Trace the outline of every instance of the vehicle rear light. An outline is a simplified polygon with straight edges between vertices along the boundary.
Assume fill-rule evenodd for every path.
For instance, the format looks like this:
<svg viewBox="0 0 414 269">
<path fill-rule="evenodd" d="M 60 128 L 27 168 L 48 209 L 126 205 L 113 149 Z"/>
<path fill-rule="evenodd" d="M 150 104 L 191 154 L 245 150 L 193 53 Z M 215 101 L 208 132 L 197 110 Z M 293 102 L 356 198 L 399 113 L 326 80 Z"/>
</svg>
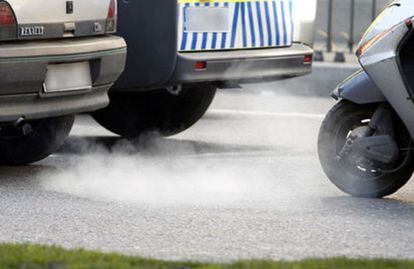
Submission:
<svg viewBox="0 0 414 269">
<path fill-rule="evenodd" d="M 16 23 L 16 21 L 13 12 L 8 4 L 4 2 L 0 2 L 0 24 L 3 25 L 15 25 Z"/>
<path fill-rule="evenodd" d="M 207 67 L 207 62 L 203 61 L 198 61 L 200 62 L 196 62 L 195 65 L 195 70 L 198 71 L 202 71 L 206 69 Z"/>
<path fill-rule="evenodd" d="M 16 39 L 17 37 L 17 22 L 13 11 L 9 4 L 5 2 L 1 1 L 0 2 L 0 40 L 9 40 Z"/>
<path fill-rule="evenodd" d="M 115 0 L 111 0 L 108 12 L 107 20 L 106 31 L 108 33 L 114 33 L 116 32 L 117 24 L 117 1 Z"/>
<path fill-rule="evenodd" d="M 367 51 L 380 40 L 386 35 L 387 35 L 389 31 L 385 31 L 375 36 L 374 37 L 363 44 L 358 48 L 356 53 L 357 57 L 359 57 L 361 56 Z"/>
<path fill-rule="evenodd" d="M 414 28 L 413 27 L 413 23 L 412 19 L 407 19 L 405 22 L 406 26 L 410 29 Z"/>
<path fill-rule="evenodd" d="M 313 55 L 305 55 L 304 58 L 304 64 L 312 64 L 313 60 Z"/>
</svg>

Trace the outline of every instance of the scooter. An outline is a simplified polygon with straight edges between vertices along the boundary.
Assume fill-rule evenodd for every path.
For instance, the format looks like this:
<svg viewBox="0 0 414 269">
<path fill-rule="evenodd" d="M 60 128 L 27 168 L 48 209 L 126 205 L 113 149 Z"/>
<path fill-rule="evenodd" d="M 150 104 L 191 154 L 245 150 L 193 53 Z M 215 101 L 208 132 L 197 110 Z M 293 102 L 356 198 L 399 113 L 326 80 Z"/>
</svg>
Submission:
<svg viewBox="0 0 414 269">
<path fill-rule="evenodd" d="M 414 0 L 399 0 L 391 3 L 377 18 L 364 35 L 359 45 L 357 54 L 362 69 L 347 79 L 337 87 L 332 96 L 339 101 L 327 115 L 321 126 L 318 143 L 319 156 L 323 169 L 330 180 L 340 189 L 346 193 L 358 197 L 379 198 L 393 194 L 406 184 L 412 176 L 414 171 L 414 31 L 413 27 L 414 19 Z"/>
</svg>

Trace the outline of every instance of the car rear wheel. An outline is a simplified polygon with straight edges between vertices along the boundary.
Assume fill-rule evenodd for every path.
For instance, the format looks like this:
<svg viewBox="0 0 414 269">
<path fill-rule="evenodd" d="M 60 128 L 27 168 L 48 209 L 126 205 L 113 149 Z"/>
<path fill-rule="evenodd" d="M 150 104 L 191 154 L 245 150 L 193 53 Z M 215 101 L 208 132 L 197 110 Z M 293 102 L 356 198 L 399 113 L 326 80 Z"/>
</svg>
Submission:
<svg viewBox="0 0 414 269">
<path fill-rule="evenodd" d="M 98 123 L 110 131 L 127 138 L 135 138 L 147 132 L 158 132 L 164 136 L 169 136 L 177 134 L 189 128 L 199 120 L 203 116 L 210 106 L 215 96 L 217 88 L 213 85 L 209 84 L 195 84 L 193 85 L 184 85 L 179 93 L 173 94 L 165 89 L 161 89 L 147 92 L 122 92 L 114 91 L 110 92 L 110 105 L 106 108 L 93 113 L 92 115 Z"/>
<path fill-rule="evenodd" d="M 68 136 L 72 128 L 74 122 L 74 118 L 73 114 L 68 116 L 64 116 L 30 121 L 24 121 L 12 124 L 0 124 L 0 165 L 23 165 L 33 163 L 41 160 L 47 157 L 54 152 L 58 150 Z"/>
</svg>

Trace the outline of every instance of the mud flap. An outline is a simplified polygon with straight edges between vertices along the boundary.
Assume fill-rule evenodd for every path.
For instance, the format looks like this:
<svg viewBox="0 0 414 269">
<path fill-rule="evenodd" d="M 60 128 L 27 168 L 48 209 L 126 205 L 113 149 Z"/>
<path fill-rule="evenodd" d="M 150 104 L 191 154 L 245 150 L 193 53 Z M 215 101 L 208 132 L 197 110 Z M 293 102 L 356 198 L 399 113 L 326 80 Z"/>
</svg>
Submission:
<svg viewBox="0 0 414 269">
<path fill-rule="evenodd" d="M 348 100 L 354 103 L 359 104 L 381 103 L 386 101 L 386 99 L 382 93 L 374 83 L 365 71 L 361 69 L 349 77 L 335 89 L 331 96 L 337 100 L 342 99 Z"/>
</svg>

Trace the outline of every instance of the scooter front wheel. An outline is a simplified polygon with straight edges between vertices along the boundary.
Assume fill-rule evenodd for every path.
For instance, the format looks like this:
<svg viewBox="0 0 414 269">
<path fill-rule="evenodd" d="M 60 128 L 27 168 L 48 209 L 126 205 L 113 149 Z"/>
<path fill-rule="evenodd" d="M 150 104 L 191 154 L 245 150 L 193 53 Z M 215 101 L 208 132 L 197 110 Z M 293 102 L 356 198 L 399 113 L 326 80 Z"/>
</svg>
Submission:
<svg viewBox="0 0 414 269">
<path fill-rule="evenodd" d="M 319 135 L 318 144 L 318 148 L 319 156 L 323 169 L 330 180 L 341 190 L 353 196 L 371 198 L 378 198 L 390 195 L 394 193 L 404 186 L 411 177 L 414 170 L 414 152 L 410 149 L 412 146 L 411 138 L 405 127 L 396 115 L 394 117 L 394 129 L 396 134 L 397 144 L 400 149 L 400 156 L 398 162 L 394 169 L 382 170 L 375 167 L 367 167 L 366 164 L 358 163 L 359 158 L 355 158 L 355 155 L 346 155 L 339 158 L 340 153 L 343 149 L 346 142 L 352 131 L 361 127 L 367 126 L 378 105 L 359 105 L 343 100 L 334 106 L 328 114 L 322 124 Z"/>
</svg>

